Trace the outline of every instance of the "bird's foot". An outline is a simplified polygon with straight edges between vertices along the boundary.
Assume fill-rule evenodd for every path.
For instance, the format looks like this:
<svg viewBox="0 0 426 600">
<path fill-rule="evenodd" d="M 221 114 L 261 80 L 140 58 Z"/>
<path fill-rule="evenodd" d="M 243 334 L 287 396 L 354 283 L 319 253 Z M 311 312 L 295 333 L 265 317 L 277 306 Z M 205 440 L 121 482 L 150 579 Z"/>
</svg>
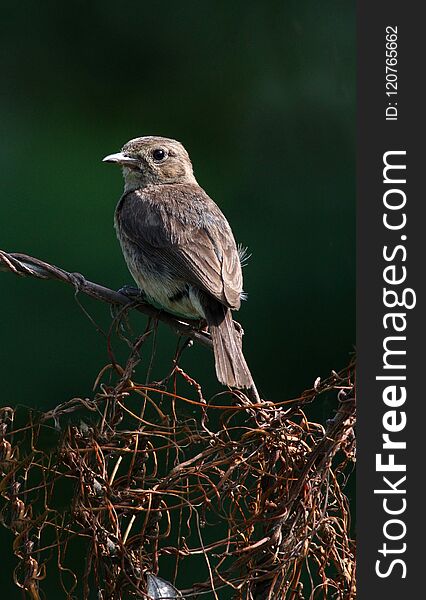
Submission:
<svg viewBox="0 0 426 600">
<path fill-rule="evenodd" d="M 124 295 L 133 300 L 138 301 L 146 301 L 146 296 L 144 292 L 140 289 L 134 286 L 126 284 L 119 289 L 118 292 Z"/>
<path fill-rule="evenodd" d="M 134 302 L 146 302 L 146 297 L 143 291 L 136 287 L 131 285 L 125 285 L 116 291 L 124 295 Z M 124 332 L 125 327 L 121 321 L 121 315 L 122 317 L 127 309 L 121 305 L 113 304 L 110 309 L 111 316 L 113 320 L 120 320 L 120 327 Z"/>
</svg>

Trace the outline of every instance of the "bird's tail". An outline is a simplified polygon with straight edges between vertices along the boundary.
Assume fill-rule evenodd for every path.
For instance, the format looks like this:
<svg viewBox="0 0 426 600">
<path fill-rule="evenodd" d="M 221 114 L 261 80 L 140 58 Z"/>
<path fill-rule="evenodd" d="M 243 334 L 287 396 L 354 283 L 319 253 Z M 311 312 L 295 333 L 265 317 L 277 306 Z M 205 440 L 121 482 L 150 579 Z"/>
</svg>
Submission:
<svg viewBox="0 0 426 600">
<path fill-rule="evenodd" d="M 230 309 L 222 305 L 213 310 L 205 309 L 206 316 L 212 338 L 215 360 L 216 373 L 219 381 L 223 384 L 231 387 L 240 388 L 250 388 L 254 385 L 252 377 L 242 351 L 242 345 L 241 334 L 236 331 L 233 321 Z"/>
</svg>

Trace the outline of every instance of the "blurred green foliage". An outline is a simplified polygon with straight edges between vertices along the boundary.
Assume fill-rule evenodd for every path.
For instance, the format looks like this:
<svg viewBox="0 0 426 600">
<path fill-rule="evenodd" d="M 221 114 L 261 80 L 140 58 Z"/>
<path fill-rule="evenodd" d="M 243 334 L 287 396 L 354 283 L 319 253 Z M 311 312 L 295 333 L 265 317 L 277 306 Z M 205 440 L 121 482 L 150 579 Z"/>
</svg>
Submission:
<svg viewBox="0 0 426 600">
<path fill-rule="evenodd" d="M 321 376 L 346 365 L 355 339 L 355 3 L 269 0 L 265 2 L 196 1 L 151 3 L 140 1 L 78 0 L 68 3 L 28 0 L 23 3 L 4 3 L 0 25 L 2 86 L 0 137 L 0 248 L 31 254 L 115 289 L 131 281 L 112 228 L 113 210 L 123 188 L 120 170 L 100 162 L 104 155 L 118 150 L 130 138 L 151 133 L 180 139 L 189 151 L 198 180 L 227 215 L 238 241 L 248 246 L 253 255 L 244 271 L 248 300 L 237 317 L 245 329 L 245 354 L 263 396 L 277 401 L 296 396 Z M 2 405 L 20 403 L 46 409 L 73 396 L 89 396 L 95 375 L 108 360 L 105 342 L 76 304 L 72 289 L 53 282 L 41 282 L 1 273 L 0 365 Z M 203 348 L 194 348 L 185 355 L 182 365 L 204 384 L 208 394 L 221 390 L 214 377 L 213 360 Z M 109 328 L 109 307 L 81 297 L 84 306 L 102 327 Z M 157 360 L 169 355 L 177 340 L 162 326 Z M 327 419 L 333 406 L 324 406 L 314 416 Z M 138 315 L 134 322 L 144 328 L 146 319 Z"/>
</svg>

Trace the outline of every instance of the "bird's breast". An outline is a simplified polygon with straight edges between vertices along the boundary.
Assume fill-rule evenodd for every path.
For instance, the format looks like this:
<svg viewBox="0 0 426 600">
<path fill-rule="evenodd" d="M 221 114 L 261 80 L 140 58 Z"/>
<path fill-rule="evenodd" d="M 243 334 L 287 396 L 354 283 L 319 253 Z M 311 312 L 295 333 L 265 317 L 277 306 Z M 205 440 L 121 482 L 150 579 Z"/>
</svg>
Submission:
<svg viewBox="0 0 426 600">
<path fill-rule="evenodd" d="M 205 318 L 204 312 L 199 300 L 198 292 L 196 288 L 176 276 L 161 257 L 161 255 L 142 245 L 136 245 L 117 230 L 118 238 L 120 242 L 125 260 L 129 270 L 139 289 L 141 289 L 151 303 L 157 305 L 167 311 L 186 318 L 194 319 Z"/>
</svg>

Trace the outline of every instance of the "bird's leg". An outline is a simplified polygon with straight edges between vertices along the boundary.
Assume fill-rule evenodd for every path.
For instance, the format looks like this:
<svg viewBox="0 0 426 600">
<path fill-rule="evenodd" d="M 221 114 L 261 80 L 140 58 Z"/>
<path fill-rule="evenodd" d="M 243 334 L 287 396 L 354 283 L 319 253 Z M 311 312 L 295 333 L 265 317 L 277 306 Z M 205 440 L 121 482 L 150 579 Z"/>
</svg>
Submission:
<svg viewBox="0 0 426 600">
<path fill-rule="evenodd" d="M 123 286 L 118 290 L 118 293 L 125 295 L 131 299 L 137 301 L 137 300 L 142 301 L 146 301 L 146 296 L 143 290 L 132 285 L 127 284 Z"/>
<path fill-rule="evenodd" d="M 125 285 L 116 291 L 124 295 L 134 302 L 146 302 L 146 297 L 143 291 L 136 287 L 131 285 Z M 117 304 L 112 304 L 110 310 L 111 316 L 113 320 L 117 319 L 122 313 L 123 307 Z M 124 332 L 125 328 L 121 322 L 120 327 Z"/>
</svg>

